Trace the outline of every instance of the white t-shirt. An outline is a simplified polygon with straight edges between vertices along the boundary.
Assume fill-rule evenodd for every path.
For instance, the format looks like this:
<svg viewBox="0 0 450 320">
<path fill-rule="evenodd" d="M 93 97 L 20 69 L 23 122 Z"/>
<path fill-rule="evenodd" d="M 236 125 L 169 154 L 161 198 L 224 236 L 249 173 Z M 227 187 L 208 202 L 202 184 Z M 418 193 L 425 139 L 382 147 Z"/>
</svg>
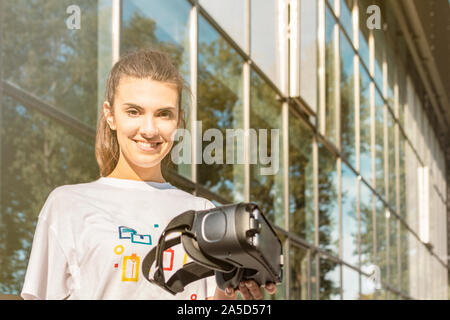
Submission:
<svg viewBox="0 0 450 320">
<path fill-rule="evenodd" d="M 39 215 L 29 262 L 21 295 L 25 299 L 197 299 L 202 299 L 213 296 L 216 286 L 214 276 L 191 283 L 185 287 L 184 291 L 174 296 L 158 286 L 147 281 L 142 274 L 142 263 L 145 256 L 157 243 L 160 235 L 172 218 L 188 210 L 202 210 L 215 207 L 213 203 L 204 198 L 194 196 L 167 183 L 148 182 L 102 177 L 94 182 L 60 186 L 52 191 L 46 201 Z M 180 244 L 163 253 L 163 267 L 166 280 L 187 262 L 191 261 Z"/>
</svg>

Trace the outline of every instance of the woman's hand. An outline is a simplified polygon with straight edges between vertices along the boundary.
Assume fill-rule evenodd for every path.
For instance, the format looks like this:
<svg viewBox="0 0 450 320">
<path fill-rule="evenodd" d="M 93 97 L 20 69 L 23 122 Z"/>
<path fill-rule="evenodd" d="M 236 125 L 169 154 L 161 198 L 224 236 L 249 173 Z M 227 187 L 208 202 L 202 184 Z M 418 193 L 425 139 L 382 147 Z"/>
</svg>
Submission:
<svg viewBox="0 0 450 320">
<path fill-rule="evenodd" d="M 249 280 L 245 281 L 241 281 L 238 289 L 234 290 L 233 288 L 227 288 L 223 291 L 216 287 L 216 292 L 214 298 L 216 300 L 223 300 L 236 299 L 237 292 L 239 292 L 244 300 L 260 300 L 264 297 L 262 287 L 269 294 L 273 294 L 276 292 L 276 288 L 275 284 L 271 283 L 264 286 L 260 286 L 253 280 Z"/>
</svg>

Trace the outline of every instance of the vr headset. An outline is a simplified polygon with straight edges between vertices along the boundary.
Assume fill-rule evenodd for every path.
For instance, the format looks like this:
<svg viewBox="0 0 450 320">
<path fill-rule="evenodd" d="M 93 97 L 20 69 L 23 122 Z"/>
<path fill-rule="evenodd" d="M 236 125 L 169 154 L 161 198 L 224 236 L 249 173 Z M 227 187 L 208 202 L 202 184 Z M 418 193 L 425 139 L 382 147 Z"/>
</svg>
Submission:
<svg viewBox="0 0 450 320">
<path fill-rule="evenodd" d="M 215 275 L 217 286 L 223 290 L 227 287 L 238 288 L 239 283 L 244 280 L 253 280 L 260 285 L 264 285 L 269 282 L 281 283 L 283 262 L 282 247 L 281 242 L 269 222 L 254 203 L 238 203 L 200 211 L 187 211 L 174 218 L 167 226 L 160 237 L 158 243 L 145 257 L 142 264 L 142 271 L 145 278 L 149 281 L 163 288 L 174 295 L 183 291 L 185 286 L 192 282 Z M 163 267 L 163 252 L 169 248 L 181 242 L 187 254 L 194 260 L 186 264 L 174 273 L 166 283 Z M 149 275 L 151 267 L 156 259 L 156 265 L 152 280 Z M 167 236 L 176 232 L 182 233 L 179 236 L 166 240 Z"/>
</svg>

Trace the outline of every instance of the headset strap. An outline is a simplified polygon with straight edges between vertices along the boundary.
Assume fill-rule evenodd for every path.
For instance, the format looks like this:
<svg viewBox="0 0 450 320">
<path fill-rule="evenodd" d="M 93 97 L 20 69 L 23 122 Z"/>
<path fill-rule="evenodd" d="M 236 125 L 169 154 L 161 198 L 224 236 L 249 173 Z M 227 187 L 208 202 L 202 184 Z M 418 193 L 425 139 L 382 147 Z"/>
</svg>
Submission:
<svg viewBox="0 0 450 320">
<path fill-rule="evenodd" d="M 174 218 L 168 225 L 161 236 L 158 242 L 158 246 L 154 247 L 145 257 L 142 264 L 142 271 L 144 276 L 147 280 L 164 288 L 173 294 L 175 294 L 183 291 L 185 286 L 192 282 L 214 275 L 214 270 L 213 270 L 195 262 L 186 263 L 182 268 L 175 272 L 169 280 L 165 282 L 164 272 L 162 264 L 162 253 L 169 248 L 181 243 L 181 237 L 183 236 L 192 235 L 190 232 L 195 216 L 195 211 L 188 211 Z M 149 278 L 150 268 L 156 259 L 156 270 L 154 274 L 154 279 Z M 170 234 L 176 232 L 181 232 L 183 235 L 167 240 L 166 242 L 166 237 Z"/>
</svg>

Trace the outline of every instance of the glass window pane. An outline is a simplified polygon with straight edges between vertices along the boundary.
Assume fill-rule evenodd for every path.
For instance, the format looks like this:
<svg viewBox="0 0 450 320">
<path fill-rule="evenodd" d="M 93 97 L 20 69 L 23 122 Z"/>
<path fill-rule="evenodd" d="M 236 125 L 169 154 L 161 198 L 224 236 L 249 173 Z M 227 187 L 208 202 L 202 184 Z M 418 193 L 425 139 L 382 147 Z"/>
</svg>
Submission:
<svg viewBox="0 0 450 320">
<path fill-rule="evenodd" d="M 388 86 L 387 98 L 388 104 L 392 111 L 393 109 L 394 111 L 394 87 L 396 79 L 396 73 L 397 65 L 396 67 L 397 62 L 395 58 L 394 48 L 390 42 L 389 42 L 387 46 L 386 47 L 386 60 L 388 68 Z"/>
<path fill-rule="evenodd" d="M 300 3 L 300 81 L 300 95 L 309 105 L 309 106 L 313 111 L 317 112 L 318 73 L 317 39 L 317 0 L 302 0 Z"/>
<path fill-rule="evenodd" d="M 267 0 L 263 1 L 255 0 L 251 0 L 251 38 L 251 55 L 252 59 L 261 69 L 276 85 L 280 85 L 280 67 L 279 63 L 280 59 L 279 52 L 280 45 L 279 40 L 279 35 L 278 20 L 282 14 L 279 11 L 279 0 Z"/>
<path fill-rule="evenodd" d="M 184 71 L 184 76 L 189 76 L 189 70 L 188 66 L 189 58 L 189 14 L 191 6 L 187 1 L 183 0 L 158 1 L 156 0 L 130 0 L 123 2 L 122 8 L 121 54 L 138 49 L 149 47 L 157 48 L 169 53 L 177 65 L 179 65 Z"/>
<path fill-rule="evenodd" d="M 400 236 L 399 227 L 399 222 L 394 215 L 391 215 L 389 219 L 389 233 L 390 237 L 389 242 L 390 240 L 389 247 L 389 272 L 390 276 L 389 283 L 391 287 L 398 290 L 399 288 L 399 276 L 398 267 L 399 263 L 398 258 L 399 258 L 398 253 L 398 236 Z"/>
<path fill-rule="evenodd" d="M 295 246 L 291 246 L 290 251 L 290 289 L 290 299 L 297 300 L 308 300 L 308 287 L 309 277 L 308 273 L 309 265 L 309 257 L 308 250 L 304 248 Z"/>
<path fill-rule="evenodd" d="M 38 0 L 34 1 L 2 1 L 2 23 L 0 27 L 2 40 L 2 78 L 29 92 L 43 101 L 74 117 L 95 129 L 97 118 L 97 75 L 96 71 L 98 66 L 97 41 L 97 2 L 88 0 L 77 1 L 82 17 L 80 24 L 80 29 L 68 29 L 65 23 L 66 15 L 66 8 L 74 3 L 70 0 Z"/>
<path fill-rule="evenodd" d="M 245 48 L 245 32 L 243 32 L 245 25 L 245 1 L 237 0 L 221 1 L 223 0 L 199 0 L 199 3 L 212 17 L 230 36 L 241 48 Z"/>
<path fill-rule="evenodd" d="M 384 36 L 384 32 L 378 31 L 380 32 L 373 32 L 374 36 L 375 56 L 375 72 L 374 76 L 375 82 L 379 89 L 379 90 L 383 90 L 383 72 L 382 70 L 384 58 L 384 49 L 385 43 Z"/>
<path fill-rule="evenodd" d="M 406 163 L 405 159 L 406 147 L 406 140 L 403 134 L 400 131 L 399 138 L 399 183 L 400 191 L 399 189 L 400 201 L 400 208 L 398 208 L 399 213 L 402 218 L 406 220 Z"/>
<path fill-rule="evenodd" d="M 314 243 L 314 193 L 312 151 L 312 131 L 304 122 L 294 115 L 290 113 L 289 122 L 289 195 L 290 231 L 305 239 L 311 243 Z"/>
<path fill-rule="evenodd" d="M 414 232 L 418 234 L 419 230 L 418 221 L 418 209 L 419 205 L 418 198 L 418 182 L 417 169 L 420 165 L 416 156 L 416 155 L 410 145 L 407 142 L 405 145 L 405 176 L 406 186 L 405 190 L 406 198 L 406 208 L 407 222 L 410 227 Z"/>
<path fill-rule="evenodd" d="M 353 39 L 353 33 L 352 16 L 351 12 L 353 7 L 353 0 L 340 0 L 340 21 L 350 39 Z"/>
<path fill-rule="evenodd" d="M 354 93 L 354 70 L 353 66 L 354 52 L 351 45 L 341 31 L 340 42 L 340 68 L 341 72 L 340 81 L 341 116 L 341 145 L 342 153 L 354 168 L 356 168 L 355 134 L 355 116 Z"/>
<path fill-rule="evenodd" d="M 394 119 L 391 113 L 387 112 L 388 142 L 387 153 L 388 151 L 388 186 L 389 190 L 388 195 L 389 201 L 389 205 L 396 210 L 396 178 L 395 159 L 396 155 L 395 132 L 395 124 Z"/>
<path fill-rule="evenodd" d="M 368 74 L 360 63 L 360 132 L 360 172 L 361 176 L 365 178 L 369 183 L 372 183 L 372 163 L 371 132 L 371 128 L 372 124 L 371 119 L 370 96 L 370 86 L 371 82 Z"/>
<path fill-rule="evenodd" d="M 310 263 L 311 261 L 310 274 L 310 284 L 311 288 L 310 293 L 311 294 L 310 299 L 313 300 L 317 300 L 321 298 L 319 298 L 320 292 L 320 288 L 318 288 L 318 275 L 317 277 L 318 269 L 318 265 L 320 266 L 319 256 L 320 255 L 316 254 L 315 255 L 311 254 Z"/>
<path fill-rule="evenodd" d="M 199 124 L 198 132 L 202 134 L 204 142 L 198 146 L 202 151 L 202 163 L 197 165 L 197 178 L 198 182 L 213 192 L 232 202 L 244 200 L 244 184 L 243 133 L 243 121 L 242 88 L 242 60 L 235 50 L 207 23 L 205 19 L 199 16 L 199 47 L 198 70 L 198 116 Z M 229 132 L 236 134 L 227 136 L 227 129 L 236 129 Z"/>
<path fill-rule="evenodd" d="M 380 94 L 375 89 L 375 176 L 376 190 L 380 195 L 384 196 L 385 192 L 385 179 L 384 172 L 385 174 L 384 157 L 384 102 Z"/>
<path fill-rule="evenodd" d="M 370 0 L 360 0 L 357 1 L 359 8 L 359 47 L 359 52 L 361 59 L 365 65 L 368 70 L 370 66 L 370 58 L 368 45 L 369 33 L 369 28 L 367 28 L 367 20 L 368 16 L 366 12 L 367 8 L 371 4 Z"/>
<path fill-rule="evenodd" d="M 282 163 L 283 155 L 282 144 L 283 138 L 282 133 L 281 104 L 277 99 L 277 94 L 262 79 L 254 70 L 251 71 L 250 110 L 250 128 L 255 129 L 258 136 L 258 141 L 254 140 L 250 147 L 254 160 L 258 154 L 258 161 L 250 164 L 250 201 L 257 201 L 263 211 L 270 220 L 277 225 L 284 228 L 283 179 L 283 172 Z"/>
<path fill-rule="evenodd" d="M 341 267 L 343 268 L 342 272 L 343 272 L 342 276 L 343 276 L 342 286 L 343 292 L 343 300 L 359 300 L 359 284 L 360 274 L 356 271 L 344 265 Z"/>
<path fill-rule="evenodd" d="M 318 185 L 319 199 L 319 247 L 328 251 L 338 257 L 339 255 L 339 215 L 337 193 L 338 180 L 336 164 L 336 158 L 325 146 L 318 142 L 319 150 L 319 181 Z"/>
<path fill-rule="evenodd" d="M 361 182 L 360 185 L 360 235 L 361 237 L 360 241 L 361 263 L 361 270 L 370 274 L 375 263 L 374 246 L 374 231 L 375 229 L 373 215 L 373 195 L 370 189 L 365 183 Z"/>
<path fill-rule="evenodd" d="M 122 7 L 122 17 L 120 51 L 122 55 L 130 51 L 134 51 L 143 48 L 150 47 L 161 50 L 169 54 L 173 61 L 177 66 L 183 78 L 190 84 L 190 61 L 189 38 L 189 19 L 191 6 L 187 1 L 183 0 L 158 1 L 154 0 L 149 1 L 145 0 L 132 0 L 128 1 L 124 1 Z M 169 166 L 173 170 L 190 179 L 191 177 L 191 163 L 185 163 L 175 164 L 176 161 L 170 161 Z M 183 93 L 182 98 L 182 106 L 185 116 L 186 129 L 192 132 L 190 128 L 190 98 L 188 94 Z"/>
<path fill-rule="evenodd" d="M 0 246 L 0 293 L 18 295 L 21 291 L 32 243 L 38 215 L 50 191 L 61 185 L 91 181 L 97 178 L 99 173 L 95 158 L 94 141 L 93 136 L 85 136 L 67 126 L 47 117 L 36 111 L 31 107 L 25 107 L 7 96 L 3 95 L 1 103 L 1 126 L 2 130 L 1 143 L 2 164 L 1 181 L 1 217 L 0 232 L 2 240 Z"/>
<path fill-rule="evenodd" d="M 335 19 L 327 7 L 326 9 L 325 20 L 325 84 L 326 88 L 325 103 L 325 113 L 324 117 L 325 123 L 325 135 L 334 143 L 336 143 L 336 92 L 337 88 L 336 87 L 335 60 L 336 44 L 334 40 L 334 31 L 337 26 Z"/>
<path fill-rule="evenodd" d="M 358 192 L 357 187 L 358 182 L 357 177 L 351 169 L 342 162 L 342 246 L 343 260 L 348 263 L 358 268 L 359 261 L 358 256 L 358 228 L 357 205 L 357 196 Z"/>
<path fill-rule="evenodd" d="M 340 265 L 332 260 L 326 258 L 320 257 L 320 300 L 340 300 Z"/>
<path fill-rule="evenodd" d="M 375 197 L 376 211 L 376 242 L 377 264 L 381 273 L 381 279 L 384 283 L 388 281 L 387 276 L 387 237 L 388 235 L 386 226 L 388 222 L 388 211 L 383 204 L 382 201 Z"/>
<path fill-rule="evenodd" d="M 334 10 L 334 4 L 335 0 L 327 0 L 328 5 Z"/>
</svg>

